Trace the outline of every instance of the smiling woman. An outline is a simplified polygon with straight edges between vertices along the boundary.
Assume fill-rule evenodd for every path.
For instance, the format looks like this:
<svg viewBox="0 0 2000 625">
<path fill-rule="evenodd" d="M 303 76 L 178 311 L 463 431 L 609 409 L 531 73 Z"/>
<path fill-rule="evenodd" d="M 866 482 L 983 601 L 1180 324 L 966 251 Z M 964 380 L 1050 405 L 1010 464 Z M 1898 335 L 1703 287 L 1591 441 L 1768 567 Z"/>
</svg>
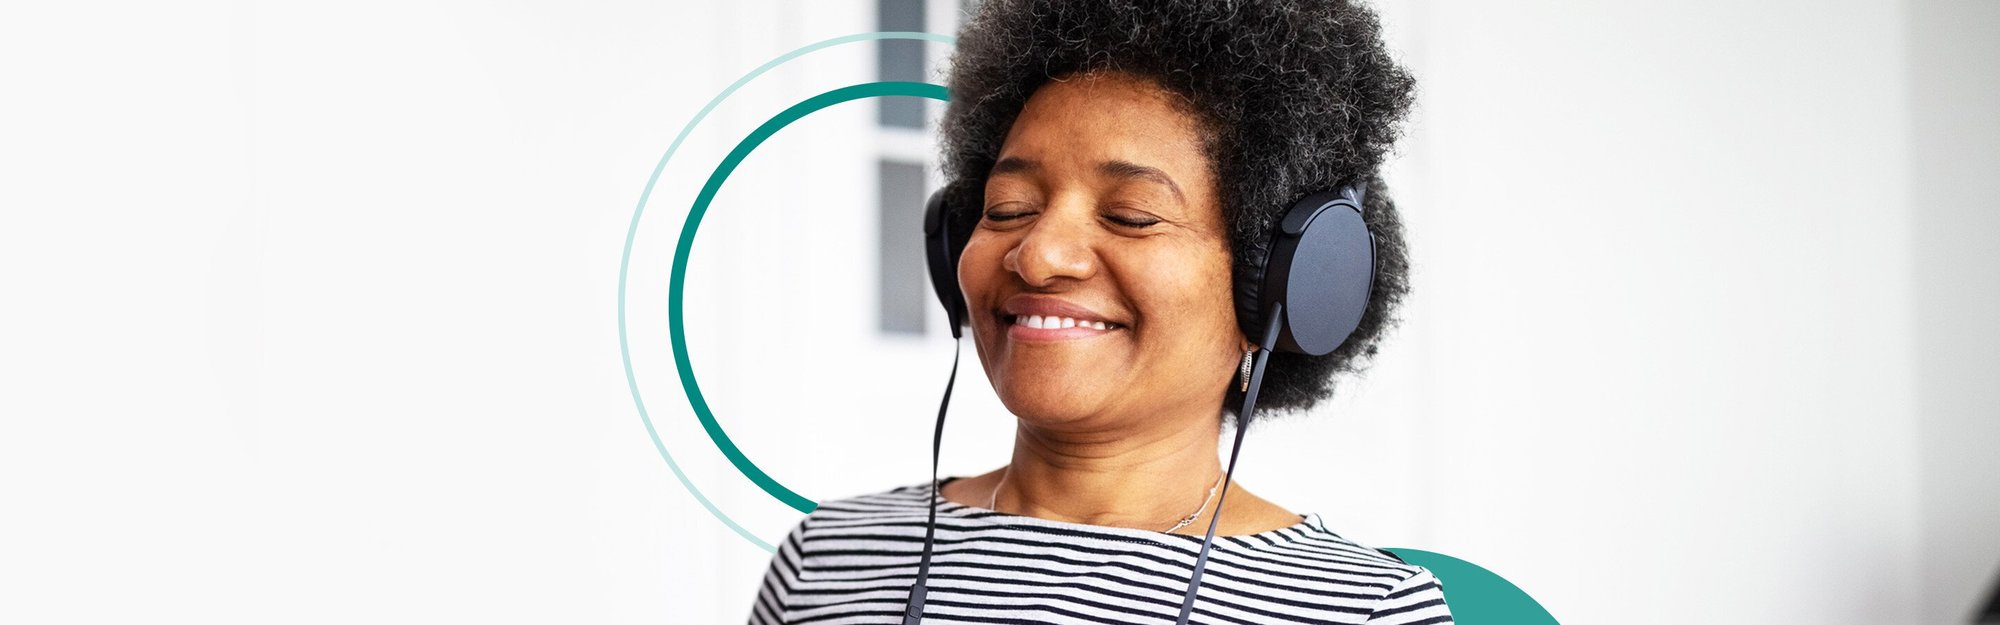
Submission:
<svg viewBox="0 0 2000 625">
<path fill-rule="evenodd" d="M 1319 519 L 1264 499 L 1229 481 L 1218 455 L 1223 420 L 1246 395 L 1268 409 L 1299 413 L 1331 395 L 1335 374 L 1357 370 L 1372 352 L 1406 286 L 1400 224 L 1376 173 L 1410 101 L 1411 79 L 1384 53 L 1373 13 L 1345 2 L 1289 2 L 988 0 L 961 34 L 943 130 L 948 187 L 940 193 L 965 312 L 981 365 L 1017 425 L 1011 463 L 985 474 L 927 484 L 823 504 L 792 532 L 775 556 L 751 616 L 751 623 L 1078 623 L 1170 621 L 1213 623 L 1450 623 L 1440 584 L 1428 571 L 1329 531 Z M 1329 351 L 1280 350 L 1254 306 L 1274 249 L 1273 228 L 1300 199 L 1349 185 L 1349 217 L 1366 223 L 1364 268 L 1353 333 Z M 1248 382 L 1254 359 L 1262 387 Z"/>
</svg>

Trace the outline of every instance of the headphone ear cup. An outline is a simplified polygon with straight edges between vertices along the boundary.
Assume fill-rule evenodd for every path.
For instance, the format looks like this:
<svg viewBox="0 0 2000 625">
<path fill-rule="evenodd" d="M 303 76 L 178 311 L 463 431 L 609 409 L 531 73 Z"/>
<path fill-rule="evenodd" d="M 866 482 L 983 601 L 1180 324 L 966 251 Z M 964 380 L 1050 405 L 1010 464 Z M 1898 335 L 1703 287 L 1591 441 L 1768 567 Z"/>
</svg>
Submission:
<svg viewBox="0 0 2000 625">
<path fill-rule="evenodd" d="M 1333 353 L 1359 326 L 1371 296 L 1375 270 L 1373 237 L 1362 216 L 1364 188 L 1353 184 L 1337 192 L 1314 193 L 1292 206 L 1276 225 L 1269 255 L 1262 274 L 1257 320 L 1261 326 L 1278 303 L 1284 304 L 1277 343 L 1265 348 L 1317 356 Z"/>
<path fill-rule="evenodd" d="M 956 267 L 958 255 L 963 250 L 963 242 L 954 243 L 954 229 L 951 223 L 950 198 L 955 185 L 947 185 L 932 194 L 927 202 L 923 226 L 928 270 L 934 292 L 945 310 L 953 339 L 962 337 L 962 327 L 968 317 L 962 291 L 957 286 Z"/>
</svg>

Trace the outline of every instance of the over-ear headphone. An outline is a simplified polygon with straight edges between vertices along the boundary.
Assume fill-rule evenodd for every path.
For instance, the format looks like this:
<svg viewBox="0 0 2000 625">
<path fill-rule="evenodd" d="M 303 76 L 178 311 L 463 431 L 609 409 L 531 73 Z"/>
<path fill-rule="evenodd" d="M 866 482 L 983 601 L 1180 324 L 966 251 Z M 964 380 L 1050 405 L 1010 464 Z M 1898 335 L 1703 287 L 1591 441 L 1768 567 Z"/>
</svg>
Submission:
<svg viewBox="0 0 2000 625">
<path fill-rule="evenodd" d="M 1188 624 L 1226 497 L 1271 352 L 1281 351 L 1320 356 L 1335 351 L 1359 325 L 1371 295 L 1375 269 L 1374 237 L 1363 220 L 1365 184 L 1356 182 L 1336 192 L 1313 193 L 1293 204 L 1273 226 L 1267 255 L 1261 259 L 1239 257 L 1233 296 L 1240 328 L 1262 348 L 1255 355 L 1238 417 L 1235 440 L 1210 524 L 1194 565 L 1177 624 Z M 968 317 L 965 299 L 957 284 L 957 262 L 966 244 L 972 224 L 953 223 L 953 218 L 968 216 L 953 203 L 968 202 L 976 189 L 964 183 L 948 184 L 929 198 L 924 221 L 925 246 L 932 285 L 947 314 L 956 345 Z M 918 571 L 904 611 L 903 625 L 921 624 L 935 540 L 939 485 L 937 474 L 943 426 L 959 361 L 955 351 L 952 374 L 939 409 L 933 440 L 933 473 L 929 516 Z"/>
<path fill-rule="evenodd" d="M 1234 285 L 1234 304 L 1240 329 L 1263 348 L 1319 356 L 1333 352 L 1357 329 L 1371 296 L 1375 267 L 1374 237 L 1363 220 L 1365 187 L 1355 183 L 1335 192 L 1312 193 L 1297 202 L 1274 224 L 1267 255 L 1260 259 L 1243 254 L 1235 261 L 1244 267 Z M 962 325 L 968 321 L 965 299 L 957 284 L 957 261 L 966 243 L 963 229 L 953 227 L 951 202 L 966 194 L 963 186 L 949 185 L 930 195 L 924 221 L 925 247 L 932 286 L 947 314 L 954 338 L 960 338 Z M 1262 345 L 1260 339 L 1274 311 L 1283 317 L 1275 345 Z"/>
</svg>

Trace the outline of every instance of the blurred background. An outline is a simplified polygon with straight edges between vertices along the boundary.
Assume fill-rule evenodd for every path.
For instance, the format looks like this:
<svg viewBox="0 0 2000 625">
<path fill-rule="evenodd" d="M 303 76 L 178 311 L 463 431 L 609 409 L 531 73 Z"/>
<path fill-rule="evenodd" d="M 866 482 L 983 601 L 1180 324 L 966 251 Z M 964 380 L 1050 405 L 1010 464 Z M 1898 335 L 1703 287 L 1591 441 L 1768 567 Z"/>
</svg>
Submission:
<svg viewBox="0 0 2000 625">
<path fill-rule="evenodd" d="M 802 517 L 736 472 L 694 420 L 667 344 L 667 273 L 695 191 L 729 147 L 784 107 L 829 89 L 872 80 L 939 80 L 949 45 L 866 41 L 813 51 L 743 86 L 690 133 L 634 216 L 660 155 L 710 99 L 765 62 L 818 40 L 875 30 L 954 32 L 966 6 L 954 0 L 737 2 L 10 3 L 0 11 L 0 617 L 3 621 L 741 623 L 770 556 L 702 505 L 661 456 L 743 531 L 774 543 Z M 1318 413 L 1254 429 L 1240 481 L 1364 544 L 1442 551 L 1513 580 L 1565 623 L 1969 623 L 2000 581 L 2000 1 L 1982 0 L 1619 3 L 1404 1 L 1379 6 L 1392 48 L 1420 79 L 1420 105 L 1389 174 L 1413 239 L 1414 294 L 1375 366 Z M 803 496 L 827 501 L 926 481 L 929 429 L 953 347 L 922 274 L 920 200 L 939 183 L 930 131 L 940 106 L 892 98 L 838 105 L 791 125 L 743 162 L 702 222 L 686 286 L 690 357 L 720 424 L 757 465 Z M 944 474 L 969 476 L 1004 464 L 1013 429 L 968 345 L 945 445 Z M 627 296 L 632 382 L 620 358 L 618 279 L 628 228 L 633 233 Z"/>
</svg>

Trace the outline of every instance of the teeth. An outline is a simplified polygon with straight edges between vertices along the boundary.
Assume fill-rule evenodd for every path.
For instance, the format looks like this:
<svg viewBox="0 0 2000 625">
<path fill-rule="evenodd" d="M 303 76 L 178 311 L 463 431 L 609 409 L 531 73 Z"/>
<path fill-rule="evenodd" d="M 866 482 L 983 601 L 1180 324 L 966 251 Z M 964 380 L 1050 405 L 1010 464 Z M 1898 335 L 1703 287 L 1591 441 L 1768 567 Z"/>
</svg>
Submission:
<svg viewBox="0 0 2000 625">
<path fill-rule="evenodd" d="M 1102 321 L 1080 321 L 1074 318 L 1051 316 L 1029 315 L 1016 316 L 1015 323 L 1036 329 L 1059 329 L 1081 327 L 1099 330 L 1107 330 L 1112 326 Z"/>
</svg>

